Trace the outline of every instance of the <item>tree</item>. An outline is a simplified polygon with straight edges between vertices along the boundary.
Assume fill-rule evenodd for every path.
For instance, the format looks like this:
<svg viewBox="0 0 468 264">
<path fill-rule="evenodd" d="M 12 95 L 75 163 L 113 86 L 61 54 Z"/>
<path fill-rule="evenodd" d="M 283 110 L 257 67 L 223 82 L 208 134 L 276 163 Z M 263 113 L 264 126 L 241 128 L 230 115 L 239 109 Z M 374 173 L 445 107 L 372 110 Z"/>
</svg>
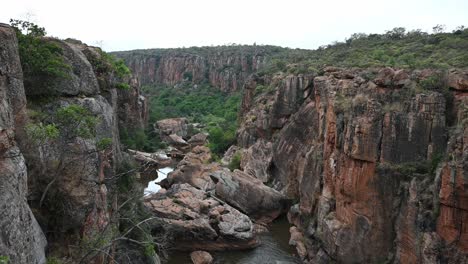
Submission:
<svg viewBox="0 0 468 264">
<path fill-rule="evenodd" d="M 11 19 L 10 22 L 11 26 L 15 29 L 18 40 L 21 64 L 25 78 L 25 86 L 35 82 L 35 78 L 42 76 L 49 77 L 68 77 L 70 66 L 64 62 L 62 55 L 62 48 L 55 43 L 45 40 L 46 32 L 44 28 L 30 22 L 16 19 Z"/>
<path fill-rule="evenodd" d="M 446 27 L 447 26 L 440 24 L 438 24 L 431 29 L 433 29 L 433 33 L 436 34 L 443 33 Z"/>
</svg>

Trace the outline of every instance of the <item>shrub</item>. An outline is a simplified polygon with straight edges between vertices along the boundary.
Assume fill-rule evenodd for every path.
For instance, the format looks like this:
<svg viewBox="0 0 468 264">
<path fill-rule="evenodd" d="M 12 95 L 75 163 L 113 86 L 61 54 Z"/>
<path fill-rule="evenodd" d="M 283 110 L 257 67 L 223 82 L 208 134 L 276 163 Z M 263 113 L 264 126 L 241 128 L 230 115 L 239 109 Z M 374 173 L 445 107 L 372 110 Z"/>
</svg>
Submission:
<svg viewBox="0 0 468 264">
<path fill-rule="evenodd" d="M 126 83 L 117 83 L 116 86 L 117 89 L 125 90 L 129 90 L 130 89 L 130 85 Z"/>
<path fill-rule="evenodd" d="M 100 150 L 104 150 L 109 149 L 112 145 L 112 139 L 110 138 L 103 138 L 97 142 L 96 145 L 97 149 Z"/>
<path fill-rule="evenodd" d="M 18 41 L 18 45 L 22 68 L 25 80 L 25 85 L 30 86 L 34 85 L 36 86 L 41 85 L 34 81 L 38 78 L 53 78 L 62 77 L 64 78 L 69 77 L 69 72 L 71 68 L 63 59 L 62 55 L 63 51 L 61 47 L 57 44 L 45 39 L 46 33 L 45 29 L 31 22 L 14 19 L 10 19 L 11 26 L 15 29 Z M 42 84 L 45 86 L 48 84 Z"/>
<path fill-rule="evenodd" d="M 7 256 L 0 256 L 0 264 L 8 264 L 9 262 L 9 257 Z"/>
<path fill-rule="evenodd" d="M 234 171 L 236 169 L 240 169 L 241 159 L 241 154 L 240 152 L 236 152 L 233 156 L 228 166 L 228 168 L 232 171 Z"/>
</svg>

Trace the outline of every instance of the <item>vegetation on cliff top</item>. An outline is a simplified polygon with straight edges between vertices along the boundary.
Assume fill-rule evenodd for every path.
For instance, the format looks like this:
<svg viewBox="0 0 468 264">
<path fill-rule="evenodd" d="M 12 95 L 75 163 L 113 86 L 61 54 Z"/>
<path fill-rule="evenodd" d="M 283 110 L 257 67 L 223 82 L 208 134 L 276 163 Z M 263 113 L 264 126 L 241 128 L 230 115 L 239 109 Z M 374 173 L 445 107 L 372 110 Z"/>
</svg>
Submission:
<svg viewBox="0 0 468 264">
<path fill-rule="evenodd" d="M 25 85 L 29 82 L 33 82 L 35 78 L 44 76 L 51 77 L 64 77 L 68 76 L 68 71 L 71 67 L 65 63 L 62 56 L 62 48 L 56 44 L 45 39 L 46 33 L 45 28 L 39 26 L 33 23 L 26 21 L 11 19 L 10 22 L 11 26 L 15 29 L 18 40 L 19 49 L 19 53 L 21 60 L 21 64 L 25 79 Z"/>
<path fill-rule="evenodd" d="M 414 69 L 419 68 L 443 68 L 454 67 L 461 68 L 468 67 L 468 55 L 466 51 L 468 47 L 468 29 L 461 26 L 452 32 L 443 32 L 443 26 L 436 25 L 432 34 L 417 30 L 408 31 L 404 28 L 400 27 L 387 31 L 383 34 L 373 34 L 355 33 L 343 42 L 335 42 L 329 45 L 322 46 L 315 50 L 284 49 L 272 56 L 269 63 L 260 74 L 269 74 L 279 71 L 286 71 L 297 74 L 314 71 L 319 72 L 326 66 L 351 67 L 365 68 L 370 67 L 393 67 Z"/>
<path fill-rule="evenodd" d="M 429 33 L 418 30 L 407 30 L 402 27 L 398 27 L 381 34 L 373 34 L 355 33 L 341 43 L 337 41 L 331 44 L 322 46 L 314 50 L 284 48 L 270 45 L 231 45 L 204 47 L 196 47 L 172 49 L 152 49 L 117 52 L 119 57 L 157 56 L 174 54 L 182 55 L 214 56 L 220 53 L 229 54 L 240 53 L 247 56 L 254 55 L 263 55 L 268 59 L 266 65 L 258 74 L 272 74 L 279 71 L 297 74 L 309 72 L 320 72 L 325 66 L 350 67 L 357 67 L 361 68 L 374 67 L 423 68 L 446 68 L 450 67 L 463 68 L 468 67 L 468 55 L 466 51 L 468 47 L 468 29 L 462 25 L 452 32 L 444 32 L 444 26 L 438 25 L 433 28 L 433 33 Z"/>
</svg>

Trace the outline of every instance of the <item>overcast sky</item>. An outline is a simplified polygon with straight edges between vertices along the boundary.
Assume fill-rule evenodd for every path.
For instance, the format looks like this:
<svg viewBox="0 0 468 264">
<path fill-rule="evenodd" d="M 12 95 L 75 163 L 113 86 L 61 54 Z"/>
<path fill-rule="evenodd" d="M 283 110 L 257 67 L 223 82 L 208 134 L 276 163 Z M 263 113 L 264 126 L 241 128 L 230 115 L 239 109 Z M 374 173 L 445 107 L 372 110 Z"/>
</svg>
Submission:
<svg viewBox="0 0 468 264">
<path fill-rule="evenodd" d="M 32 14 L 29 19 L 45 28 L 50 35 L 61 38 L 72 37 L 92 45 L 98 45 L 107 51 L 149 48 L 162 48 L 219 45 L 232 43 L 245 44 L 269 44 L 287 47 L 313 49 L 336 40 L 342 41 L 353 33 L 359 32 L 370 33 L 382 33 L 386 30 L 401 26 L 410 29 L 422 29 L 430 32 L 435 24 L 444 24 L 449 31 L 460 25 L 468 26 L 468 0 L 395 0 L 391 1 L 375 0 L 290 0 L 286 1 L 266 0 L 235 0 L 229 1 L 217 0 L 88 0 L 9 0 L 8 4 L 2 3 L 0 9 L 0 22 L 8 22 L 10 18 L 28 19 L 27 13 Z"/>
</svg>

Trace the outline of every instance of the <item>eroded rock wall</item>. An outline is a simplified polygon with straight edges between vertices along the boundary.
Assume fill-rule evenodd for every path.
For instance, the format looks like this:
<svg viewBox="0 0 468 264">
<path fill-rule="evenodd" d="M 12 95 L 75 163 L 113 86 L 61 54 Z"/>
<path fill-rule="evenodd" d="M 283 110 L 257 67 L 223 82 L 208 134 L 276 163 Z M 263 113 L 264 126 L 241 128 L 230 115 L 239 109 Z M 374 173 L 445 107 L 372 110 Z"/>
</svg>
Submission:
<svg viewBox="0 0 468 264">
<path fill-rule="evenodd" d="M 14 30 L 6 25 L 0 23 L 0 231 L 0 256 L 7 256 L 12 263 L 36 263 L 41 264 L 46 262 L 45 253 L 46 239 L 27 202 L 28 189 L 27 180 L 28 175 L 24 157 L 18 146 L 15 137 L 21 133 L 19 128 L 23 125 L 26 120 L 25 110 L 26 106 L 26 98 L 24 92 L 22 71 L 18 53 L 18 46 Z"/>
<path fill-rule="evenodd" d="M 463 84 L 466 76 L 462 70 L 452 70 L 448 72 L 396 70 L 392 69 L 348 70 L 327 67 L 323 76 L 307 78 L 303 76 L 284 76 L 279 80 L 254 77 L 246 83 L 240 118 L 243 122 L 238 132 L 238 143 L 243 149 L 242 165 L 247 172 L 299 202 L 290 209 L 288 216 L 294 227 L 291 242 L 306 263 L 325 263 L 335 261 L 342 263 L 376 263 L 388 261 L 399 263 L 457 263 L 465 261 L 467 256 L 464 223 L 468 222 L 463 202 L 467 194 L 462 174 L 466 176 L 466 95 Z M 424 80 L 432 76 L 440 76 L 442 85 L 433 89 L 424 89 Z M 259 84 L 276 87 L 272 91 L 257 95 L 253 92 Z M 264 154 L 271 144 L 271 155 Z M 298 100 L 302 94 L 304 99 Z"/>
<path fill-rule="evenodd" d="M 257 48 L 254 46 L 241 47 L 235 51 L 217 50 L 217 48 L 207 48 L 207 52 L 198 53 L 190 50 L 140 50 L 124 52 L 116 52 L 115 54 L 124 59 L 142 85 L 154 84 L 175 85 L 183 81 L 187 81 L 195 84 L 208 83 L 214 87 L 226 92 L 239 91 L 250 74 L 259 70 L 265 63 L 265 55 L 261 48 Z"/>
<path fill-rule="evenodd" d="M 63 40 L 44 38 L 43 42 L 52 42 L 62 49 L 63 61 L 69 66 L 67 76 L 60 77 L 42 76 L 23 76 L 20 61 L 15 31 L 9 26 L 0 24 L 0 168 L 1 209 L 0 226 L 0 256 L 8 256 L 11 263 L 46 263 L 46 255 L 77 261 L 77 257 L 88 263 L 105 263 L 107 258 L 115 255 L 113 248 L 105 245 L 98 254 L 86 247 L 86 243 L 95 243 L 97 237 L 111 237 L 118 234 L 111 233 L 118 229 L 117 172 L 124 156 L 120 146 L 119 127 L 144 128 L 147 116 L 146 100 L 140 93 L 138 81 L 130 76 L 117 76 L 98 48 L 88 46 L 76 40 Z M 27 134 L 29 124 L 37 124 L 50 121 L 58 111 L 72 105 L 86 110 L 96 121 L 90 137 L 72 135 L 70 128 L 59 127 L 60 133 L 46 141 L 39 136 L 41 142 Z M 123 82 L 128 89 L 117 89 Z M 83 127 L 76 126 L 76 132 Z"/>
</svg>

